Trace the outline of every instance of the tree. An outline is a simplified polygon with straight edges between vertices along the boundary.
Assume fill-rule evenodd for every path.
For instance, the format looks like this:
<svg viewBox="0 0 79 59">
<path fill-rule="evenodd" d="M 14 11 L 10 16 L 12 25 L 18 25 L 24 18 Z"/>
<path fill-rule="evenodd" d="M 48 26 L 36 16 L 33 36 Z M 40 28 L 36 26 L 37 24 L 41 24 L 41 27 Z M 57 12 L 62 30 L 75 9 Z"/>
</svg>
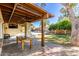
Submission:
<svg viewBox="0 0 79 59">
<path fill-rule="evenodd" d="M 78 19 L 79 17 L 79 4 L 77 4 L 74 8 L 75 15 Z"/>
<path fill-rule="evenodd" d="M 63 15 L 63 17 L 68 17 L 68 15 L 67 11 L 63 8 L 62 7 L 60 11 Z"/>
<path fill-rule="evenodd" d="M 40 5 L 41 7 L 45 7 L 47 5 L 45 3 L 41 3 Z"/>
<path fill-rule="evenodd" d="M 77 17 L 75 15 L 73 11 L 74 6 L 76 6 L 76 4 L 70 3 L 72 4 L 68 3 L 63 3 L 65 4 L 62 4 L 65 8 L 68 14 L 70 20 L 72 24 L 72 26 L 71 39 L 72 39 L 71 42 L 73 45 L 79 46 L 79 21 Z"/>
<path fill-rule="evenodd" d="M 54 30 L 58 29 L 58 24 L 56 23 L 57 24 L 53 24 L 49 25 L 49 30 L 52 31 L 50 30 Z"/>
<path fill-rule="evenodd" d="M 62 20 L 59 24 L 59 29 L 62 30 L 71 30 L 71 22 L 67 20 Z"/>
<path fill-rule="evenodd" d="M 66 19 L 62 20 L 57 22 L 58 23 L 52 24 L 49 26 L 49 30 L 57 30 L 55 29 L 62 30 L 71 30 L 71 24 L 70 20 Z"/>
</svg>

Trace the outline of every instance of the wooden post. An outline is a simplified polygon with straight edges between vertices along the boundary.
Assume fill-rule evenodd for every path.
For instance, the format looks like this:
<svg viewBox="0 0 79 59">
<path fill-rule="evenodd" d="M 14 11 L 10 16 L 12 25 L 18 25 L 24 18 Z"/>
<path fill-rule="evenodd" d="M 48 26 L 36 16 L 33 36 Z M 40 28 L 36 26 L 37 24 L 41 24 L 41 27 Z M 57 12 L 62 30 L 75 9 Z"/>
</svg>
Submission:
<svg viewBox="0 0 79 59">
<path fill-rule="evenodd" d="M 42 18 L 41 23 L 41 34 L 42 32 L 41 39 L 41 46 L 44 47 L 44 20 Z"/>
<path fill-rule="evenodd" d="M 14 13 L 18 3 L 15 3 L 13 10 L 9 19 L 9 24 Z"/>
<path fill-rule="evenodd" d="M 27 22 L 25 22 L 25 39 L 28 39 L 26 38 L 27 36 Z"/>
<path fill-rule="evenodd" d="M 20 38 L 16 37 L 16 42 L 18 45 L 18 39 Z"/>
<path fill-rule="evenodd" d="M 41 22 L 41 31 L 42 35 L 41 42 L 41 46 L 44 47 L 44 38 L 45 40 L 44 35 L 44 19 L 48 18 L 48 14 L 45 14 L 42 19 Z"/>
</svg>

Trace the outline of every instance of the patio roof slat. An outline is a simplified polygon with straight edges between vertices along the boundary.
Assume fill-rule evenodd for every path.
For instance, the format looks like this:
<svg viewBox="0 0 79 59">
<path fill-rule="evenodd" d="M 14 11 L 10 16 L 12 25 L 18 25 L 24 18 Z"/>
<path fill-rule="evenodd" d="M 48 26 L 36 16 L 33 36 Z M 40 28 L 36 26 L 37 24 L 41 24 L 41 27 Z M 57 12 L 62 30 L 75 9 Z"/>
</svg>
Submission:
<svg viewBox="0 0 79 59">
<path fill-rule="evenodd" d="M 23 3 L 21 3 L 18 5 L 24 7 L 24 8 L 32 11 L 33 12 L 43 15 L 43 13 L 38 11 L 35 9 L 34 9 L 27 4 Z"/>
<path fill-rule="evenodd" d="M 47 12 L 47 11 L 40 7 L 35 5 L 36 4 L 30 3 L 23 3 L 29 6 L 31 8 L 43 14 L 46 14 Z"/>
<path fill-rule="evenodd" d="M 22 10 L 28 11 L 28 12 L 38 16 L 40 16 L 42 15 L 36 12 L 31 9 L 22 7 L 21 6 L 17 6 L 17 8 L 24 9 Z"/>
</svg>

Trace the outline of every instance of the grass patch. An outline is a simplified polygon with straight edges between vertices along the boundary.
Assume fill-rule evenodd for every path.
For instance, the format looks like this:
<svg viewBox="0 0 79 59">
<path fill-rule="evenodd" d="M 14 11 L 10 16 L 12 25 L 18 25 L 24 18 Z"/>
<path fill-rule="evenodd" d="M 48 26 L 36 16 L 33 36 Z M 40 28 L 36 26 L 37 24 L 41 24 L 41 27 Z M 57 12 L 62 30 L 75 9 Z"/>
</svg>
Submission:
<svg viewBox="0 0 79 59">
<path fill-rule="evenodd" d="M 55 34 L 57 35 L 54 34 L 52 35 L 48 35 L 47 37 L 49 38 L 48 41 L 57 43 L 61 44 L 65 44 L 69 42 L 70 42 L 70 35 L 59 35 Z"/>
</svg>

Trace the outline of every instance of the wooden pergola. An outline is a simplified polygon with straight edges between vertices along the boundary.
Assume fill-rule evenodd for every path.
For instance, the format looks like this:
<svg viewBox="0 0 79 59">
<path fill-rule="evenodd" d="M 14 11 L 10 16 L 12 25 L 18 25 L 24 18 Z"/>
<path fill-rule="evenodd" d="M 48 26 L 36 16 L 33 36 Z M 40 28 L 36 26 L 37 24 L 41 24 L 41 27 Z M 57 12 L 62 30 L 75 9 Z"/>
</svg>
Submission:
<svg viewBox="0 0 79 59">
<path fill-rule="evenodd" d="M 32 23 L 31 22 L 39 21 L 40 19 L 41 23 L 41 28 L 42 32 L 41 30 L 42 35 L 41 42 L 41 46 L 44 46 L 44 25 L 43 20 L 49 18 L 53 17 L 54 15 L 51 14 L 44 10 L 40 7 L 35 5 L 36 4 L 30 3 L 0 3 L 0 7 L 2 14 L 4 22 L 5 23 L 11 23 L 20 24 L 24 24 L 25 22 L 25 25 L 27 25 L 27 21 L 28 22 Z M 27 31 L 25 31 L 25 35 L 26 36 Z M 27 27 L 25 26 L 25 30 L 26 30 Z"/>
</svg>

